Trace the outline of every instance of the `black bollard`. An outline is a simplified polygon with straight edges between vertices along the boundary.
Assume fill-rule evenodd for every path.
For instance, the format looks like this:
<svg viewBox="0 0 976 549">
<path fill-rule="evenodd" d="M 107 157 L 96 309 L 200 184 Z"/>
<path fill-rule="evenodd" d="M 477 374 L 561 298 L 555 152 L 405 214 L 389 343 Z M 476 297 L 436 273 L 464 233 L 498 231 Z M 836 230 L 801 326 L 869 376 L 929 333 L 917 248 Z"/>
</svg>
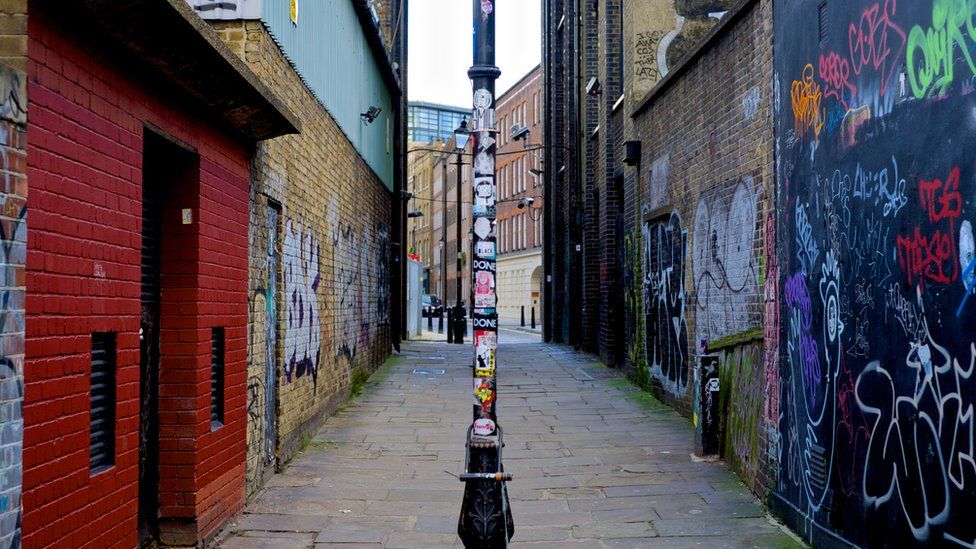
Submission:
<svg viewBox="0 0 976 549">
<path fill-rule="evenodd" d="M 454 320 L 453 309 L 446 309 L 447 319 L 447 343 L 454 344 Z"/>
<path fill-rule="evenodd" d="M 534 305 L 531 309 L 531 329 L 536 329 L 536 321 Z"/>
<path fill-rule="evenodd" d="M 432 311 L 428 314 L 427 321 L 427 331 L 432 333 L 433 329 L 433 313 Z"/>
<path fill-rule="evenodd" d="M 443 334 L 444 332 L 444 315 L 442 312 L 438 317 L 438 333 Z"/>
<path fill-rule="evenodd" d="M 459 305 L 455 310 L 455 317 L 454 344 L 463 344 L 464 342 L 467 330 L 467 325 L 466 318 Z"/>
<path fill-rule="evenodd" d="M 526 326 L 525 315 L 524 305 L 522 305 L 521 308 L 521 327 L 525 327 Z"/>
</svg>

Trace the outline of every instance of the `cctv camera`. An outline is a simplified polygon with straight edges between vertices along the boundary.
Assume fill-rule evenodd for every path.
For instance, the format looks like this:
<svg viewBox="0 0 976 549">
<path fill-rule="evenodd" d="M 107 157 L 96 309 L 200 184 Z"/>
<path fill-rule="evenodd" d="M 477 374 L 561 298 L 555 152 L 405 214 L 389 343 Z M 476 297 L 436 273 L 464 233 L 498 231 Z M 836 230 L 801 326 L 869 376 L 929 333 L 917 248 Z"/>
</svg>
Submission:
<svg viewBox="0 0 976 549">
<path fill-rule="evenodd" d="M 516 124 L 512 126 L 511 139 L 515 141 L 523 140 L 527 140 L 529 136 L 531 130 L 526 126 L 521 126 Z"/>
<path fill-rule="evenodd" d="M 526 197 L 524 200 L 527 206 L 531 206 L 534 204 L 535 200 L 533 197 Z"/>
<path fill-rule="evenodd" d="M 591 96 L 595 96 L 601 94 L 602 92 L 599 80 L 595 76 L 589 80 L 589 81 L 586 87 L 586 94 Z"/>
</svg>

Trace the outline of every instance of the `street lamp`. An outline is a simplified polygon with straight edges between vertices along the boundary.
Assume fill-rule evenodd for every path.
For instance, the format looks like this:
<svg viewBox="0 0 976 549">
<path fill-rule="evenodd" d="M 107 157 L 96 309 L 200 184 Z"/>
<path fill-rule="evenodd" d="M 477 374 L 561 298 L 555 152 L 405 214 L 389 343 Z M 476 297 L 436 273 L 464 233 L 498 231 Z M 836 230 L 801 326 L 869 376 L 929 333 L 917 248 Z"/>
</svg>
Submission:
<svg viewBox="0 0 976 549">
<path fill-rule="evenodd" d="M 462 156 L 466 148 L 471 135 L 466 119 L 462 119 L 460 126 L 454 130 L 456 161 L 456 173 L 457 179 L 456 192 L 456 303 L 453 318 L 453 343 L 463 345 L 466 332 L 466 320 L 461 308 L 461 297 L 463 285 L 462 276 L 462 234 L 461 223 L 462 219 L 461 210 L 463 206 L 462 195 Z"/>
</svg>

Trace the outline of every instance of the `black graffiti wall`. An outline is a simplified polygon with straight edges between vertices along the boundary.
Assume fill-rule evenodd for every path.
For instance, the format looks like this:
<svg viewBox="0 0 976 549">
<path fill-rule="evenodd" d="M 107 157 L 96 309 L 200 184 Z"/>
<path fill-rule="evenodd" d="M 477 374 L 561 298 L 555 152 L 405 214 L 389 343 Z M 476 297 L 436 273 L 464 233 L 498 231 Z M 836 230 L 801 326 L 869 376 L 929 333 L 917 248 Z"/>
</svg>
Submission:
<svg viewBox="0 0 976 549">
<path fill-rule="evenodd" d="M 976 541 L 976 467 L 973 444 L 976 342 L 976 285 L 973 225 L 976 211 L 976 0 L 783 0 L 774 4 L 778 231 L 781 387 L 779 493 L 807 522 L 863 546 L 972 546 Z"/>
</svg>

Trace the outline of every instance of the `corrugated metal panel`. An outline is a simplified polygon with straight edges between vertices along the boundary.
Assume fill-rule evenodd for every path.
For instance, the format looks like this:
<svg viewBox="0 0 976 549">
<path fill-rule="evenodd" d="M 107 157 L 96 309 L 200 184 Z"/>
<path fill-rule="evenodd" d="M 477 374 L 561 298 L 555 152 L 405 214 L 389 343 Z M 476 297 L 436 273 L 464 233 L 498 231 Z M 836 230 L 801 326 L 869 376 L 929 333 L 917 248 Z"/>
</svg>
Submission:
<svg viewBox="0 0 976 549">
<path fill-rule="evenodd" d="M 299 0 L 298 25 L 291 23 L 289 0 L 263 0 L 263 19 L 283 51 L 318 98 L 335 119 L 356 149 L 387 187 L 392 190 L 393 159 L 391 138 L 393 129 L 391 96 L 368 44 L 350 0 Z M 382 114 L 370 125 L 366 125 L 359 116 L 372 105 L 382 108 Z"/>
</svg>

